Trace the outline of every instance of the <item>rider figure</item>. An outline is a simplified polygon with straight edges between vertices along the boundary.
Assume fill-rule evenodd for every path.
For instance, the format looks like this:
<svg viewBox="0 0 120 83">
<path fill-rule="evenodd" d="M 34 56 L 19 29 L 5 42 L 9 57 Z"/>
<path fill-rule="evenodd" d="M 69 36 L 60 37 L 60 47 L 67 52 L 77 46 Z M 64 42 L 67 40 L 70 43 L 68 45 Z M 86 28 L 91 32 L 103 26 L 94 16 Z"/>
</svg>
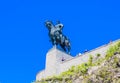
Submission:
<svg viewBox="0 0 120 83">
<path fill-rule="evenodd" d="M 70 43 L 68 39 L 65 35 L 64 36 L 62 32 L 63 26 L 62 22 L 61 24 L 60 21 L 57 21 L 57 24 L 55 25 L 50 21 L 46 21 L 46 23 L 45 24 L 49 31 L 49 36 L 51 41 L 53 45 L 58 45 L 59 44 L 65 51 L 65 47 L 69 48 L 68 49 L 69 52 L 70 50 Z"/>
</svg>

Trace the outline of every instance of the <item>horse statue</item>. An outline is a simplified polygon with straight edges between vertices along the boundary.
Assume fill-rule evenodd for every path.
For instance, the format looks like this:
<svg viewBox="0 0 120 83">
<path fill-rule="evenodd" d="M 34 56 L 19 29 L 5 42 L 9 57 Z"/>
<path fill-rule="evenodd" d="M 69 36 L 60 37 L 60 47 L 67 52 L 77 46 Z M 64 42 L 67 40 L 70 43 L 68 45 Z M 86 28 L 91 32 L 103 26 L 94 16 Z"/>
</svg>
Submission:
<svg viewBox="0 0 120 83">
<path fill-rule="evenodd" d="M 47 28 L 49 31 L 48 36 L 49 34 L 50 40 L 52 43 L 52 45 L 57 46 L 55 45 L 60 45 L 61 47 L 65 52 L 68 51 L 69 55 L 70 54 L 70 50 L 71 48 L 69 39 L 64 35 L 63 34 L 62 32 L 63 26 L 64 25 L 59 22 L 58 21 L 56 25 L 55 25 L 51 22 L 53 21 L 46 21 L 45 24 Z M 67 50 L 66 50 L 66 49 L 67 49 Z"/>
</svg>

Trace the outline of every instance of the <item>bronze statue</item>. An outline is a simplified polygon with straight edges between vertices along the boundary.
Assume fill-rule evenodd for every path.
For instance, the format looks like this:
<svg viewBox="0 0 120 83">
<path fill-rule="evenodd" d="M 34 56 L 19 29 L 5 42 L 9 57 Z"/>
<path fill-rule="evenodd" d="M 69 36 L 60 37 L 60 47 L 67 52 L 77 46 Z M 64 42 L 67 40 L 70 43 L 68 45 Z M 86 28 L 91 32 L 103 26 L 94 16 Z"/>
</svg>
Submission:
<svg viewBox="0 0 120 83">
<path fill-rule="evenodd" d="M 70 55 L 70 50 L 71 48 L 69 39 L 64 35 L 63 35 L 62 31 L 63 27 L 63 23 L 62 25 L 59 20 L 55 26 L 52 22 L 53 21 L 46 21 L 45 24 L 49 31 L 48 36 L 49 34 L 50 40 L 54 46 L 56 45 L 60 45 L 61 47 L 64 51 L 69 53 Z M 66 51 L 66 49 L 67 49 L 67 50 Z"/>
</svg>

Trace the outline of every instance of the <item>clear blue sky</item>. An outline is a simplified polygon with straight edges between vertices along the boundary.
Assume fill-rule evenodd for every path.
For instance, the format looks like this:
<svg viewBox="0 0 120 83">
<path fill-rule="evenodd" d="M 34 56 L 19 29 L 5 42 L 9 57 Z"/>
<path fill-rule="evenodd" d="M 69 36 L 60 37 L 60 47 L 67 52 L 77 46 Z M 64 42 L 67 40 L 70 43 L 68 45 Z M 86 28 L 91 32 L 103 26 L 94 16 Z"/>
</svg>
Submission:
<svg viewBox="0 0 120 83">
<path fill-rule="evenodd" d="M 64 25 L 64 29 L 63 30 L 64 34 L 68 36 L 70 38 L 71 42 L 72 48 L 71 52 L 74 57 L 77 53 L 82 52 L 86 49 L 90 50 L 97 47 L 107 43 L 111 40 L 115 40 L 120 38 L 120 1 L 114 0 L 1 0 L 0 3 L 0 83 L 29 83 L 33 80 L 35 80 L 35 77 L 38 71 L 44 69 L 45 65 L 45 57 L 47 52 L 52 46 L 50 42 L 49 43 L 48 31 L 44 25 L 45 20 L 52 20 L 55 24 L 56 20 L 60 20 Z"/>
</svg>

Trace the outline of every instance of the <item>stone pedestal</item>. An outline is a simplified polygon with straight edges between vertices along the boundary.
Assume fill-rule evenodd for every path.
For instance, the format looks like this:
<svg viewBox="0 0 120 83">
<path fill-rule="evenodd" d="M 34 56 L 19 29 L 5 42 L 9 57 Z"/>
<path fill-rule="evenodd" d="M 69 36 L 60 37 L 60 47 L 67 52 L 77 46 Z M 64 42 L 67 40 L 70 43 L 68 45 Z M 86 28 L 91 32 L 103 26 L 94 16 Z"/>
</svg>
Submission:
<svg viewBox="0 0 120 83">
<path fill-rule="evenodd" d="M 64 61 L 72 58 L 73 57 L 69 55 L 64 52 L 59 50 L 55 47 L 53 47 L 53 48 L 49 50 L 46 56 L 46 63 L 45 72 L 45 76 L 51 76 L 59 74 L 59 72 L 61 68 L 60 67 L 60 63 L 62 63 Z"/>
<path fill-rule="evenodd" d="M 41 80 L 39 79 L 45 78 L 51 76 L 57 75 L 60 74 L 61 67 L 60 64 L 65 61 L 70 59 L 73 58 L 73 57 L 66 53 L 60 50 L 55 47 L 51 48 L 53 49 L 50 49 L 46 55 L 46 61 L 45 70 L 40 71 L 37 75 L 36 78 L 36 80 Z"/>
</svg>

